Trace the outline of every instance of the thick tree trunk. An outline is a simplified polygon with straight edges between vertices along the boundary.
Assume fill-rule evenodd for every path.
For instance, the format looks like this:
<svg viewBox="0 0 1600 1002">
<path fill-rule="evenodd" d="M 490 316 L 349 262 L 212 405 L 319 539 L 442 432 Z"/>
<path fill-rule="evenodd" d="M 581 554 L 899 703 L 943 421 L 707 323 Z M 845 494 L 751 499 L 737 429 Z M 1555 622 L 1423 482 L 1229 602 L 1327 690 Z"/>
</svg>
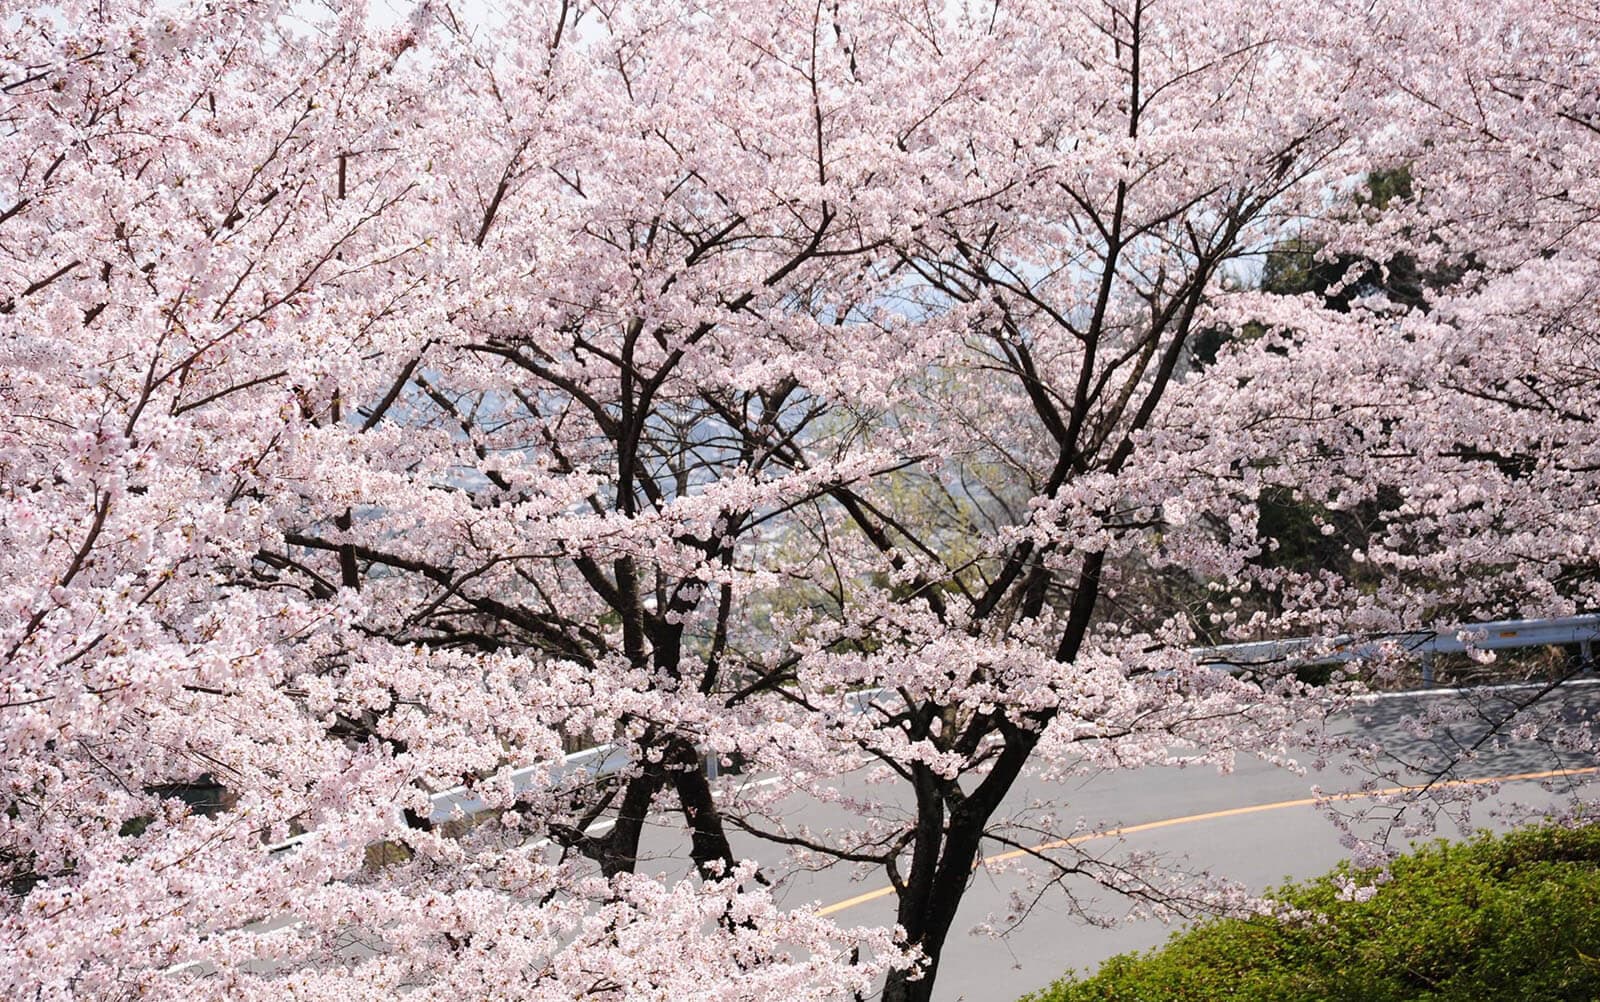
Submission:
<svg viewBox="0 0 1600 1002">
<path fill-rule="evenodd" d="M 977 858 L 984 825 L 983 821 L 957 823 L 954 819 L 932 879 L 923 881 L 924 889 L 915 897 L 923 903 L 921 909 L 907 908 L 908 897 L 903 899 L 896 919 L 906 930 L 909 943 L 920 948 L 924 958 L 920 971 L 894 971 L 888 978 L 883 996 L 884 1002 L 928 1002 L 934 986 L 943 949 Z M 913 871 L 911 884 L 919 876 Z"/>
<path fill-rule="evenodd" d="M 720 814 L 713 797 L 709 781 L 699 766 L 698 756 L 692 746 L 685 745 L 695 767 L 675 772 L 672 780 L 691 831 L 691 856 L 701 876 L 706 879 L 714 879 L 726 875 L 736 863 Z"/>
<path fill-rule="evenodd" d="M 1006 745 L 986 777 L 970 795 L 950 797 L 951 789 L 924 767 L 917 767 L 919 821 L 911 868 L 900 896 L 897 920 L 906 931 L 908 944 L 919 948 L 925 958 L 920 969 L 891 972 L 886 983 L 883 1002 L 929 1002 L 943 949 L 979 857 L 982 839 L 991 817 L 1016 780 L 1036 741 L 1036 733 L 1013 727 L 1006 732 Z M 953 801 L 947 824 L 945 820 L 946 803 Z"/>
<path fill-rule="evenodd" d="M 628 782 L 613 828 L 602 838 L 589 838 L 582 846 L 582 851 L 600 864 L 604 875 L 609 878 L 624 873 L 632 873 L 637 865 L 639 844 L 650 806 L 666 777 L 659 766 L 654 766 Z"/>
</svg>

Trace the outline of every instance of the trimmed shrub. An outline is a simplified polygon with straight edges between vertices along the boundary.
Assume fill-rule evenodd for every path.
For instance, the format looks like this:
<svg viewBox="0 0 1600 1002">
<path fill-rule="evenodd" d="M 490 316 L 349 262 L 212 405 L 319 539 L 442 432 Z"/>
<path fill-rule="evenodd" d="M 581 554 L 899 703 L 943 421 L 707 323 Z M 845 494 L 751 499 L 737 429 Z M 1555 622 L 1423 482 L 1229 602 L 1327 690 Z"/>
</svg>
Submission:
<svg viewBox="0 0 1600 1002">
<path fill-rule="evenodd" d="M 1085 981 L 1066 977 L 1022 1002 L 1173 1002 L 1177 1000 L 1238 1000 L 1242 1002 L 1313 1002 L 1320 999 L 1377 1002 L 1482 1002 L 1487 999 L 1592 1002 L 1600 995 L 1600 887 L 1600 824 L 1581 828 L 1537 827 L 1502 836 L 1482 834 L 1467 843 L 1436 842 L 1394 861 L 1386 878 L 1345 865 L 1307 883 L 1286 885 L 1271 893 L 1295 918 L 1216 919 L 1175 934 L 1164 948 L 1112 958 Z M 1342 889 L 1377 887 L 1369 897 Z"/>
</svg>

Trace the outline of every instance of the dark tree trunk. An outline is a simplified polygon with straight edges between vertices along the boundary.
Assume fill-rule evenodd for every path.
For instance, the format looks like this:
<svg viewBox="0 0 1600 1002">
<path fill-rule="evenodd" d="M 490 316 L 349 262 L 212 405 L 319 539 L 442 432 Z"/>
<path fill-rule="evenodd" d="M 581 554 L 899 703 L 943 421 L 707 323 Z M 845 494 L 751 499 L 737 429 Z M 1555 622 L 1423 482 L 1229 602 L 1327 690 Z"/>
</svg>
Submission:
<svg viewBox="0 0 1600 1002">
<path fill-rule="evenodd" d="M 979 857 L 982 839 L 991 817 L 1015 781 L 1037 740 L 1034 732 L 1007 727 L 1005 748 L 984 780 L 966 797 L 922 767 L 917 767 L 919 820 L 911 868 L 900 896 L 897 920 L 906 931 L 908 944 L 920 948 L 925 958 L 919 973 L 905 970 L 891 972 L 886 982 L 883 1002 L 929 1002 L 943 949 Z M 952 801 L 947 824 L 943 822 L 947 802 Z M 925 798 L 924 789 L 931 789 L 933 797 Z"/>
</svg>

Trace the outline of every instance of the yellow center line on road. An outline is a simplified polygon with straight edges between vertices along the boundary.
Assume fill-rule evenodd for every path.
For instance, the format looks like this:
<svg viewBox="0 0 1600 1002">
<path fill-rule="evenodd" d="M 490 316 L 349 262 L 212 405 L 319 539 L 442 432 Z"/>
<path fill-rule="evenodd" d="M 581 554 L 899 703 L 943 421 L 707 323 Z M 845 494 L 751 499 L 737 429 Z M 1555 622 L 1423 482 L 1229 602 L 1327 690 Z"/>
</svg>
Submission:
<svg viewBox="0 0 1600 1002">
<path fill-rule="evenodd" d="M 1584 767 L 1444 781 L 1425 786 L 1404 786 L 1297 799 L 1225 809 L 1115 828 L 1042 843 L 1027 849 L 1016 849 L 985 857 L 977 865 L 1006 862 L 1028 855 L 1062 848 L 1094 840 L 1130 835 L 1180 825 L 1284 809 L 1397 795 L 1433 788 L 1456 788 L 1507 782 L 1539 780 L 1600 773 L 1600 767 Z M 893 887 L 882 887 L 818 909 L 816 915 L 826 916 L 893 894 Z"/>
</svg>

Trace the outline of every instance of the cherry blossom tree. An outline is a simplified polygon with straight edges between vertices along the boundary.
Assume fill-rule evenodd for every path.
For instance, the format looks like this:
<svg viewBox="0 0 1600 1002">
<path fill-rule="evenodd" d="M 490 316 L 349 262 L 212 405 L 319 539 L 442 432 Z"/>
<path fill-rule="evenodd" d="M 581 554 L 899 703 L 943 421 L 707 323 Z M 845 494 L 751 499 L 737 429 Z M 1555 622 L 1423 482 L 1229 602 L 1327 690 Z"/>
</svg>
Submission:
<svg viewBox="0 0 1600 1002">
<path fill-rule="evenodd" d="M 1003 805 L 1018 779 L 1258 754 L 1284 759 L 1330 698 L 1277 668 L 1231 675 L 1196 661 L 1197 643 L 1348 630 L 1379 632 L 1476 613 L 1592 607 L 1592 334 L 1594 85 L 1577 70 L 1596 35 L 1582 11 L 1496 9 L 1529 22 L 1516 47 L 1481 45 L 1468 84 L 1441 70 L 1491 19 L 1422 38 L 1403 3 L 1329 19 L 1294 4 L 789 2 L 606 4 L 535 0 L 495 21 L 432 1 L 390 26 L 362 5 L 5 5 L 0 57 L 3 566 L 0 861 L 7 993 L 23 998 L 396 996 L 408 992 L 515 998 L 926 998 L 984 844 L 1030 853 L 1051 879 L 1080 874 L 1161 913 L 1201 906 L 1209 890 L 1125 859 L 1031 848 L 1075 831 L 1064 812 L 1013 816 Z M 1307 233 L 1365 259 L 1471 260 L 1423 310 L 1358 296 L 1355 310 L 1247 291 L 1261 254 Z M 1364 578 L 1288 571 L 1266 559 L 1257 503 L 1270 490 L 1382 508 L 1387 534 L 1360 545 Z M 853 929 L 772 902 L 765 872 L 734 849 L 743 837 L 811 861 L 881 869 L 898 895 L 895 929 Z M 640 865 L 651 813 L 675 818 L 695 872 L 663 877 Z M 1411 169 L 1416 197 L 1354 214 L 1348 192 L 1374 166 Z M 565 749 L 611 742 L 624 767 L 603 776 L 562 766 Z M 1202 334 L 1248 323 L 1269 331 L 1197 363 Z M 429 794 L 458 787 L 490 809 L 473 819 L 439 817 Z M 759 789 L 708 777 L 705 757 L 780 777 Z M 844 806 L 854 822 L 816 832 L 794 803 Z M 1382 64 L 1384 46 L 1434 54 L 1412 67 Z"/>
<path fill-rule="evenodd" d="M 1406 178 L 1396 196 L 1308 228 L 1326 242 L 1323 258 L 1340 253 L 1379 264 L 1378 286 L 1363 288 L 1358 268 L 1348 278 L 1353 310 L 1335 317 L 1308 298 L 1238 297 L 1235 317 L 1267 323 L 1278 333 L 1224 362 L 1231 377 L 1270 382 L 1264 394 L 1228 395 L 1224 410 L 1217 382 L 1186 408 L 1225 417 L 1210 433 L 1244 448 L 1269 478 L 1306 501 L 1340 512 L 1364 510 L 1373 521 L 1367 538 L 1349 543 L 1348 556 L 1365 567 L 1357 576 L 1318 572 L 1265 582 L 1319 623 L 1342 609 L 1349 631 L 1384 634 L 1491 616 L 1566 615 L 1596 608 L 1600 546 L 1594 534 L 1596 304 L 1594 159 L 1600 152 L 1594 60 L 1597 20 L 1584 6 L 1507 4 L 1434 7 L 1396 3 L 1341 11 L 1352 45 L 1367 41 L 1408 58 L 1369 61 L 1358 90 L 1398 115 L 1393 124 L 1368 140 L 1373 164 Z M 1443 741 L 1412 759 L 1413 771 L 1441 779 L 1487 746 L 1520 742 L 1552 770 L 1592 762 L 1597 736 L 1593 721 L 1545 696 L 1588 664 L 1572 662 L 1525 692 L 1430 704 L 1410 725 Z M 1436 789 L 1398 832 L 1427 832 L 1441 809 L 1467 815 L 1475 791 Z M 1431 276 L 1410 310 L 1380 290 L 1390 264 Z M 1362 754 L 1389 782 L 1398 777 L 1395 759 L 1369 747 Z M 1465 720 L 1482 730 L 1469 746 L 1454 745 L 1448 731 Z M 1594 809 L 1574 800 L 1577 817 Z"/>
<path fill-rule="evenodd" d="M 815 258 L 850 250 L 862 238 L 818 191 L 809 103 L 749 108 L 742 121 L 705 116 L 680 128 L 683 93 L 703 101 L 707 88 L 744 85 L 701 75 L 781 77 L 809 22 L 779 20 L 772 39 L 740 45 L 741 62 L 724 57 L 734 38 L 687 9 L 605 18 L 600 37 L 574 51 L 577 11 L 563 4 L 525 10 L 510 47 L 477 43 L 448 10 L 425 10 L 392 31 L 371 28 L 360 5 L 327 16 L 252 6 L 8 8 L 6 14 L 6 993 L 17 997 L 118 997 L 186 988 L 222 997 L 386 995 L 415 989 L 571 999 L 580 996 L 830 997 L 861 992 L 896 952 L 888 932 L 843 933 L 803 912 L 781 914 L 724 851 L 707 857 L 704 884 L 671 886 L 633 875 L 618 853 L 593 851 L 602 867 L 556 858 L 538 838 L 563 791 L 538 791 L 492 829 L 465 841 L 430 829 L 428 792 L 470 777 L 503 806 L 502 765 L 560 761 L 563 734 L 640 726 L 664 754 L 638 782 L 648 800 L 682 751 L 647 723 L 675 668 L 644 627 L 648 586 L 634 560 L 673 569 L 714 559 L 722 537 L 704 505 L 645 498 L 640 479 L 674 459 L 645 431 L 699 417 L 690 389 L 735 363 L 761 368 L 772 351 L 732 358 L 706 339 L 762 297 L 798 297 Z M 226 791 L 221 810 L 190 811 L 176 794 L 205 777 Z M 359 879 L 367 845 L 402 842 L 409 859 Z M 708 510 L 756 503 L 763 491 L 749 475 Z M 682 494 L 706 484 L 683 440 Z M 738 400 L 759 422 L 787 393 Z M 671 599 L 647 622 L 659 632 L 683 600 Z"/>
</svg>

